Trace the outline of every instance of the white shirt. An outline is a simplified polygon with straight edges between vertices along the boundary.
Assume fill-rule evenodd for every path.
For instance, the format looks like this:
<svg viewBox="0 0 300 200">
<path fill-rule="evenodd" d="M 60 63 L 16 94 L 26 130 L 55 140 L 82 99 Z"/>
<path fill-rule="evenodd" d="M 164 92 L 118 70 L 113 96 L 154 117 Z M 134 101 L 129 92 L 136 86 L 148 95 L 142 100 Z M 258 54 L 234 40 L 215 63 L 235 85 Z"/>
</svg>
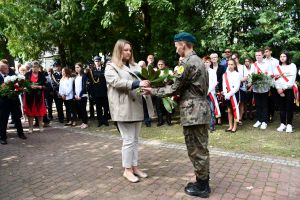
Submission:
<svg viewBox="0 0 300 200">
<path fill-rule="evenodd" d="M 235 94 L 235 93 L 239 91 L 240 85 L 240 76 L 239 72 L 235 71 L 230 72 L 232 71 L 227 70 L 223 75 L 223 92 L 225 97 L 227 96 L 225 95 L 231 96 Z M 230 88 L 230 92 L 228 92 L 227 87 L 226 81 L 225 78 L 225 73 L 227 73 L 227 76 Z"/>
<path fill-rule="evenodd" d="M 288 89 L 292 88 L 295 83 L 297 71 L 297 67 L 296 66 L 294 63 L 290 63 L 292 64 L 281 66 L 279 66 L 281 71 L 283 74 L 288 80 L 288 82 L 285 81 L 283 77 L 279 76 L 281 77 L 277 79 L 275 77 L 275 87 L 278 89 Z M 280 74 L 277 68 L 275 68 L 274 71 L 274 76 L 280 75 Z"/>
<path fill-rule="evenodd" d="M 244 65 L 240 65 L 238 68 L 238 70 L 240 75 L 241 83 L 241 87 L 240 89 L 244 91 L 247 91 L 247 83 L 248 77 L 251 73 L 252 68 L 251 64 L 249 69 Z M 246 76 L 247 80 L 243 82 L 242 81 L 243 77 L 244 79 Z"/>
<path fill-rule="evenodd" d="M 255 62 L 261 71 L 261 72 L 266 74 L 270 76 L 274 73 L 273 72 L 271 66 L 263 60 L 263 62 L 261 63 Z M 268 86 L 261 88 L 256 88 L 254 85 L 253 88 L 253 92 L 260 93 L 265 93 L 269 91 L 270 90 L 270 86 Z M 251 67 L 251 74 L 253 73 L 258 74 L 258 71 L 254 64 L 252 64 Z"/>
<path fill-rule="evenodd" d="M 269 58 L 264 58 L 263 61 L 270 67 L 272 72 L 276 69 L 275 68 L 279 65 L 279 60 L 275 58 L 271 57 Z"/>
<path fill-rule="evenodd" d="M 78 97 L 80 97 L 80 94 L 82 90 L 82 76 L 78 76 L 80 75 L 76 76 L 75 81 L 75 95 Z"/>
<path fill-rule="evenodd" d="M 218 83 L 217 78 L 216 71 L 214 69 L 208 68 L 209 79 L 209 83 L 208 94 L 210 93 L 214 94 L 215 92 L 215 88 Z"/>
<path fill-rule="evenodd" d="M 74 97 L 73 90 L 73 78 L 69 78 L 67 79 L 62 79 L 60 80 L 59 89 L 59 94 L 62 96 L 66 96 L 66 100 L 74 99 L 72 98 Z"/>
</svg>

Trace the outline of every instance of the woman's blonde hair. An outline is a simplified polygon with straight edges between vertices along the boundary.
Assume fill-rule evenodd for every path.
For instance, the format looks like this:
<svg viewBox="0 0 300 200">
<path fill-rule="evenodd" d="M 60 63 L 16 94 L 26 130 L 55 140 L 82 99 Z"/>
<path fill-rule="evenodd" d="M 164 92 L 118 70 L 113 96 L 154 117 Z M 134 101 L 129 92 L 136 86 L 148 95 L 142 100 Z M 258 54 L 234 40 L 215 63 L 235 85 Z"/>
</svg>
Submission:
<svg viewBox="0 0 300 200">
<path fill-rule="evenodd" d="M 131 43 L 128 41 L 121 39 L 119 39 L 116 43 L 114 47 L 114 48 L 112 56 L 112 62 L 118 66 L 118 67 L 122 67 L 123 66 L 122 53 L 125 45 L 128 44 L 132 47 Z M 133 64 L 135 63 L 134 61 L 133 50 L 131 53 L 131 58 L 129 60 L 129 64 L 135 65 Z"/>
</svg>

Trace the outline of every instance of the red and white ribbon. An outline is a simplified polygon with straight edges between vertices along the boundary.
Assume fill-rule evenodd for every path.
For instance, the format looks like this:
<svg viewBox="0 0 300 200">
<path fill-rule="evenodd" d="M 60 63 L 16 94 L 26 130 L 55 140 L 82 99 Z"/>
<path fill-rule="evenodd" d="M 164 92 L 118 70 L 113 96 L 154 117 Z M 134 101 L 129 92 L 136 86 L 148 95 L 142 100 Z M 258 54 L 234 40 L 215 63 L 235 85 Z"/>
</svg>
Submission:
<svg viewBox="0 0 300 200">
<path fill-rule="evenodd" d="M 213 104 L 214 108 L 215 116 L 217 118 L 221 117 L 221 114 L 217 98 L 216 98 L 215 94 L 212 94 L 211 91 L 208 95 Z"/>
<path fill-rule="evenodd" d="M 296 83 L 293 84 L 293 89 L 295 101 L 296 105 L 299 106 L 299 92 L 298 87 Z M 283 74 L 281 68 L 280 70 L 280 66 L 277 66 L 277 69 L 281 77 L 287 82 L 289 82 L 289 79 Z"/>
<path fill-rule="evenodd" d="M 230 99 L 230 100 L 233 110 L 234 119 L 238 122 L 240 118 L 239 109 L 238 102 L 237 102 L 235 94 L 231 96 Z M 227 92 L 229 93 L 231 90 L 228 79 L 227 72 L 225 72 L 224 75 L 226 84 Z"/>
</svg>

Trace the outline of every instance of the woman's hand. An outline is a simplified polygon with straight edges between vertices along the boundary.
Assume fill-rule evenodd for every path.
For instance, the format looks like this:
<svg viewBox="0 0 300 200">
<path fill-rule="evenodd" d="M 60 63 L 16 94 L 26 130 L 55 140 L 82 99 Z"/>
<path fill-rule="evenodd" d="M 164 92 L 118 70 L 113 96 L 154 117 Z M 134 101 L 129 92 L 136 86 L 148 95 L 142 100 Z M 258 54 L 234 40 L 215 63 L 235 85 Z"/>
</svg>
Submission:
<svg viewBox="0 0 300 200">
<path fill-rule="evenodd" d="M 146 87 L 142 88 L 142 94 L 145 95 L 151 95 L 151 92 L 152 88 L 150 87 Z"/>
<path fill-rule="evenodd" d="M 144 80 L 140 81 L 140 82 L 139 86 L 142 87 L 149 87 L 151 83 L 149 80 Z"/>
<path fill-rule="evenodd" d="M 62 96 L 62 99 L 65 100 L 66 100 L 66 96 Z"/>
</svg>

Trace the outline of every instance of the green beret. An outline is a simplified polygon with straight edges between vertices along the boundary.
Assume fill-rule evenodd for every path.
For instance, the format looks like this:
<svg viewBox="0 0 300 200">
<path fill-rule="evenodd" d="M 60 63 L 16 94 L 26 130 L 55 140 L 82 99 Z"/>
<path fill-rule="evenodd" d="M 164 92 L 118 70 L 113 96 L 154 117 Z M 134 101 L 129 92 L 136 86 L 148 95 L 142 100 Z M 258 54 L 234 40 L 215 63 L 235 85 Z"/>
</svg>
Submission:
<svg viewBox="0 0 300 200">
<path fill-rule="evenodd" d="M 184 41 L 189 42 L 195 44 L 197 43 L 197 41 L 195 37 L 191 34 L 186 32 L 181 32 L 177 34 L 174 37 L 174 42 Z"/>
</svg>

